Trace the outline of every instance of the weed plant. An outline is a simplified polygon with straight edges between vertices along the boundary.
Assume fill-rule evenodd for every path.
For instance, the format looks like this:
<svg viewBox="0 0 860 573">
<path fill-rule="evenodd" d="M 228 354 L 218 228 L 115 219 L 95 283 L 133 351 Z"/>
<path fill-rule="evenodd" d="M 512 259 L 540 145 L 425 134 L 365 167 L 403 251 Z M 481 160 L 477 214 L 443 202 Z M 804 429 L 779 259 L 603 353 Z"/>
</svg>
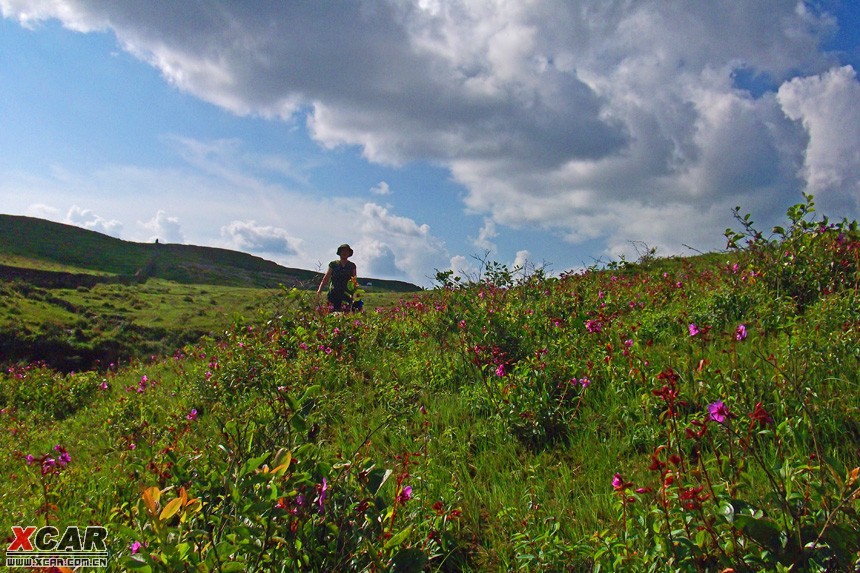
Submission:
<svg viewBox="0 0 860 573">
<path fill-rule="evenodd" d="M 465 281 L 440 272 L 438 289 L 368 313 L 328 314 L 306 292 L 284 291 L 274 309 L 261 320 L 241 319 L 167 359 L 146 359 L 121 368 L 64 375 L 37 364 L 12 368 L 0 378 L 0 480 L 0 524 L 7 533 L 12 525 L 103 524 L 109 531 L 113 571 L 855 571 L 860 565 L 860 469 L 858 237 L 856 222 L 815 220 L 812 197 L 788 211 L 789 225 L 766 239 L 746 215 L 740 232 L 726 232 L 733 252 L 694 258 L 619 264 L 552 277 L 539 270 L 526 275 L 488 262 L 477 279 Z"/>
</svg>

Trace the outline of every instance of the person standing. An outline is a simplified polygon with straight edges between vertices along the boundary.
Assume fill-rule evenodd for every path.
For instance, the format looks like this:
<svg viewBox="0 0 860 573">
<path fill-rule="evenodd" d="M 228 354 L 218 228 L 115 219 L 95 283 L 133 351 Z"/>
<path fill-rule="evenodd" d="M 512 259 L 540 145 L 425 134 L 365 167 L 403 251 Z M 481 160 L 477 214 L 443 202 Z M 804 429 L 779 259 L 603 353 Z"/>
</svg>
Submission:
<svg viewBox="0 0 860 573">
<path fill-rule="evenodd" d="M 351 309 L 352 295 L 349 291 L 350 284 L 357 275 L 357 268 L 355 264 L 348 260 L 354 253 L 349 244 L 341 244 L 336 252 L 340 258 L 329 263 L 327 270 L 317 290 L 319 295 L 326 286 L 331 283 L 327 296 L 328 301 L 335 311 L 341 311 L 345 302 Z"/>
</svg>

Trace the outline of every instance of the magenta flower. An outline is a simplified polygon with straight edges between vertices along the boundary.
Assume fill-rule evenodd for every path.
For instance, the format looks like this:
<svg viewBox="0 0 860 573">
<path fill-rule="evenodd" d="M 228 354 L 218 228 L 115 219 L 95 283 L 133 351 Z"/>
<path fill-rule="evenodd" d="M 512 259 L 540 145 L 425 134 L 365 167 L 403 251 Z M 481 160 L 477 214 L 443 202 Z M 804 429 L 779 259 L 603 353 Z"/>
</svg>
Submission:
<svg viewBox="0 0 860 573">
<path fill-rule="evenodd" d="M 130 549 L 130 553 L 133 555 L 139 552 L 142 546 L 142 544 L 138 541 L 136 541 L 131 544 Z"/>
<path fill-rule="evenodd" d="M 99 387 L 103 390 L 107 390 L 108 389 L 108 385 L 106 380 L 103 380 Z"/>
<path fill-rule="evenodd" d="M 496 370 L 496 376 L 500 377 L 504 377 L 506 373 L 505 371 L 505 367 L 504 363 L 500 364 L 499 364 Z"/>
<path fill-rule="evenodd" d="M 617 491 L 624 489 L 625 485 L 622 475 L 619 473 L 615 473 L 612 480 L 612 484 L 613 488 Z"/>
<path fill-rule="evenodd" d="M 328 490 L 326 478 L 324 477 L 320 486 L 318 486 L 319 490 L 318 505 L 320 514 L 324 513 L 324 501 L 326 496 L 327 488 Z"/>
<path fill-rule="evenodd" d="M 735 338 L 738 342 L 744 340 L 747 336 L 747 332 L 746 328 L 744 324 L 740 324 L 737 328 L 735 332 Z"/>
<path fill-rule="evenodd" d="M 404 486 L 397 497 L 397 501 L 402 504 L 405 504 L 412 496 L 412 486 Z"/>
<path fill-rule="evenodd" d="M 584 378 L 579 379 L 579 383 L 583 389 L 587 388 L 591 383 L 590 379 L 586 377 L 582 377 Z"/>
<path fill-rule="evenodd" d="M 27 465 L 32 465 L 33 461 L 34 463 L 35 458 L 32 454 L 28 454 L 26 457 L 26 461 Z"/>
<path fill-rule="evenodd" d="M 62 467 L 66 465 L 72 460 L 66 449 L 62 446 L 58 444 L 54 447 L 54 451 L 56 451 L 60 454 L 57 461 Z"/>
<path fill-rule="evenodd" d="M 197 409 L 193 409 L 186 415 L 186 419 L 190 421 L 196 421 L 198 417 Z"/>
<path fill-rule="evenodd" d="M 719 400 L 708 405 L 709 419 L 722 425 L 730 415 L 730 414 L 725 405 L 721 400 Z"/>
<path fill-rule="evenodd" d="M 688 327 L 689 333 L 690 336 L 693 337 L 697 335 L 701 332 L 697 325 L 694 323 L 690 323 Z"/>
</svg>

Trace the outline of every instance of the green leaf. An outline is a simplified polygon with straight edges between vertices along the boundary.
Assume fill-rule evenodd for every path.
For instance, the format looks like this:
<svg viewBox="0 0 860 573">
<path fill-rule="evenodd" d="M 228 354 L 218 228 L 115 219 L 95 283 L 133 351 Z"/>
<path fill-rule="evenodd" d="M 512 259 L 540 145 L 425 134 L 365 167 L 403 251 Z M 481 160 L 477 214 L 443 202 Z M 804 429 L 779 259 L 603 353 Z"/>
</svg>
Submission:
<svg viewBox="0 0 860 573">
<path fill-rule="evenodd" d="M 392 474 L 392 470 L 388 469 L 380 469 L 373 469 L 368 475 L 368 489 L 372 495 L 376 495 L 379 490 L 382 486 Z"/>
<path fill-rule="evenodd" d="M 384 545 L 384 549 L 387 550 L 397 547 L 403 543 L 408 537 L 411 534 L 412 526 L 411 524 L 389 539 Z"/>
<path fill-rule="evenodd" d="M 756 518 L 746 515 L 736 515 L 734 524 L 740 531 L 758 544 L 776 554 L 782 553 L 781 530 L 773 521 L 761 518 Z"/>
<path fill-rule="evenodd" d="M 248 474 L 259 468 L 265 461 L 269 456 L 269 452 L 268 452 L 248 460 L 244 463 L 240 471 L 240 477 Z"/>
<path fill-rule="evenodd" d="M 168 503 L 161 512 L 159 519 L 162 521 L 167 521 L 177 513 L 181 509 L 182 503 L 182 499 L 178 498 L 175 498 Z"/>
<path fill-rule="evenodd" d="M 318 395 L 322 393 L 322 389 L 321 385 L 312 385 L 306 389 L 300 401 L 304 401 L 307 399 Z"/>
<path fill-rule="evenodd" d="M 149 564 L 137 559 L 132 557 L 125 559 L 123 564 L 126 568 L 143 573 L 151 573 L 152 570 Z"/>
<path fill-rule="evenodd" d="M 238 572 L 242 572 L 246 570 L 247 564 L 242 562 L 236 561 L 225 563 L 221 568 L 221 571 L 225 573 Z"/>
</svg>

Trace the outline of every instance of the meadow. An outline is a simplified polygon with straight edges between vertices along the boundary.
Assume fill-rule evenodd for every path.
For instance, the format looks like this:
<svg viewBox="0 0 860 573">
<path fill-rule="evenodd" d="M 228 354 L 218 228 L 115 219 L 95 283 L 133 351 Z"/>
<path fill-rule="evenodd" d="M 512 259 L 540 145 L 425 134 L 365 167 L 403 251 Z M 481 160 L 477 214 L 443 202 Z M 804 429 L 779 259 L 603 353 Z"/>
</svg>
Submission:
<svg viewBox="0 0 860 573">
<path fill-rule="evenodd" d="M 27 525 L 105 525 L 113 571 L 853 571 L 860 567 L 860 238 L 855 221 L 832 222 L 816 216 L 812 196 L 788 211 L 786 226 L 764 234 L 747 215 L 736 214 L 740 230 L 727 230 L 728 252 L 676 259 L 643 258 L 556 276 L 485 262 L 479 276 L 463 279 L 439 272 L 437 288 L 354 314 L 324 313 L 308 291 L 284 288 L 253 311 L 232 316 L 219 331 L 171 354 L 67 375 L 40 364 L 17 364 L 0 376 L 0 531 Z M 169 320 L 191 321 L 180 313 Z"/>
</svg>

